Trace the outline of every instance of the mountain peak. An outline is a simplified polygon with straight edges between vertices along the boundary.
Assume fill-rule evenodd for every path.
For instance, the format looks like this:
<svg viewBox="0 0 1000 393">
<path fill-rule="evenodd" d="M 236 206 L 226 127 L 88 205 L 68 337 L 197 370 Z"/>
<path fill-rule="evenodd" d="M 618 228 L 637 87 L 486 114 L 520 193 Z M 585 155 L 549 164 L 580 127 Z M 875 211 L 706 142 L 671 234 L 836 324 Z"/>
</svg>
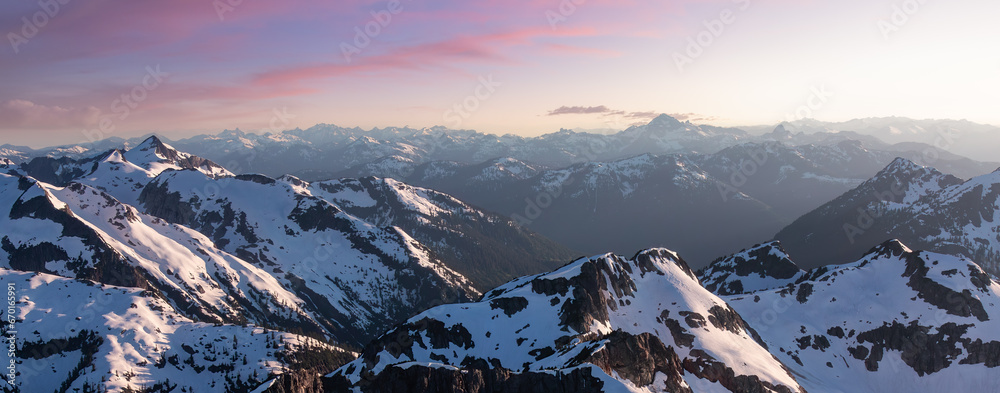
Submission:
<svg viewBox="0 0 1000 393">
<path fill-rule="evenodd" d="M 710 291 L 719 295 L 734 295 L 781 287 L 796 281 L 805 274 L 789 257 L 778 241 L 772 241 L 755 245 L 730 256 L 717 259 L 708 266 L 698 272 L 698 276 L 703 285 Z"/>
<path fill-rule="evenodd" d="M 914 252 L 898 239 L 892 239 L 887 241 L 886 241 L 879 245 L 872 248 L 866 255 L 890 256 L 897 256 L 895 257 Z"/>
<path fill-rule="evenodd" d="M 225 130 L 222 132 L 217 135 L 221 137 L 241 138 L 247 135 L 246 134 L 238 128 L 234 130 Z"/>
<path fill-rule="evenodd" d="M 786 139 L 790 139 L 793 137 L 792 133 L 786 128 L 784 123 L 783 123 L 776 126 L 774 130 L 768 135 L 776 140 Z"/>
<path fill-rule="evenodd" d="M 679 127 L 683 124 L 675 118 L 666 114 L 661 114 L 655 118 L 648 123 L 649 126 L 662 127 L 667 127 L 674 128 Z"/>
<path fill-rule="evenodd" d="M 232 176 L 231 172 L 209 160 L 179 151 L 164 142 L 153 134 L 137 146 L 120 153 L 124 160 L 148 171 L 154 176 L 167 169 L 195 169 L 213 177 L 219 177 Z"/>
<path fill-rule="evenodd" d="M 882 171 L 885 172 L 909 172 L 917 170 L 923 169 L 924 167 L 915 163 L 912 161 L 905 158 L 897 157 Z"/>
<path fill-rule="evenodd" d="M 655 259 L 667 261 L 672 263 L 688 276 L 693 279 L 698 280 L 693 270 L 689 267 L 688 263 L 675 252 L 665 248 L 653 248 L 651 249 L 643 250 L 636 253 L 631 260 L 636 262 L 641 268 L 643 264 Z"/>
<path fill-rule="evenodd" d="M 156 135 L 152 135 L 135 147 L 129 150 L 126 154 L 132 156 L 131 158 L 137 158 L 139 152 L 144 152 L 147 157 L 150 153 L 150 152 L 160 159 L 175 160 L 178 156 L 178 152 L 170 146 L 161 141 Z"/>
<path fill-rule="evenodd" d="M 105 162 L 123 162 L 127 160 L 122 156 L 122 151 L 119 149 L 114 149 L 104 155 L 106 156 L 100 161 Z"/>
<path fill-rule="evenodd" d="M 161 145 L 164 143 L 155 135 L 151 135 L 145 140 L 144 140 L 142 144 Z"/>
</svg>

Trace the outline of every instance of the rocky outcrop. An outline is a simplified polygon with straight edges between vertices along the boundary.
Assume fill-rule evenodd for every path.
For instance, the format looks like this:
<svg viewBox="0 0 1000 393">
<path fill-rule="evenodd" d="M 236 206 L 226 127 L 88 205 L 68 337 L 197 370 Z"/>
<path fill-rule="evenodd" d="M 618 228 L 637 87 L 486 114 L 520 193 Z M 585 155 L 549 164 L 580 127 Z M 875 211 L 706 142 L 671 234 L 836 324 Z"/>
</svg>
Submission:
<svg viewBox="0 0 1000 393">
<path fill-rule="evenodd" d="M 614 372 L 638 386 L 646 386 L 655 382 L 656 373 L 660 373 L 667 377 L 661 381 L 667 386 L 667 391 L 681 393 L 691 393 L 683 379 L 684 368 L 681 360 L 672 348 L 666 346 L 656 336 L 646 333 L 638 335 L 633 335 L 617 331 L 608 336 L 604 348 L 592 355 L 587 361 L 596 365 L 610 375 Z"/>
<path fill-rule="evenodd" d="M 569 372 L 514 372 L 502 367 L 495 367 L 483 360 L 477 360 L 460 369 L 419 365 L 408 365 L 404 367 L 392 367 L 356 385 L 363 393 L 418 393 L 427 392 L 480 393 L 598 393 L 603 392 L 604 382 L 592 375 L 592 369 L 588 367 L 579 368 Z M 344 377 L 334 376 L 326 379 L 327 392 L 350 392 L 351 386 Z"/>
</svg>

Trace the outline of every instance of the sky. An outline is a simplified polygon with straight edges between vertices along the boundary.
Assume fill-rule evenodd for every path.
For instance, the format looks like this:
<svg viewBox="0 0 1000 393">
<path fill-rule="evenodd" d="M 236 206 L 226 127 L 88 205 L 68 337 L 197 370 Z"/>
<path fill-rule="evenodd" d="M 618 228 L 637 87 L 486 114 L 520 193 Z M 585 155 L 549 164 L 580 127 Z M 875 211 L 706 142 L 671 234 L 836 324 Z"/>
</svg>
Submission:
<svg viewBox="0 0 1000 393">
<path fill-rule="evenodd" d="M 1000 2 L 981 0 L 844 0 L 840 1 L 784 0 L 659 1 L 613 0 L 394 0 L 390 1 L 208 0 L 135 1 L 124 0 L 5 1 L 0 8 L 0 127 L 0 142 L 36 147 L 156 133 L 176 138 L 237 128 L 253 132 L 273 132 L 325 123 L 348 127 L 443 126 L 500 134 L 539 135 L 561 129 L 622 129 L 663 113 L 694 122 L 728 126 L 766 124 L 806 117 L 832 121 L 885 116 L 962 119 L 1000 125 L 1000 23 Z"/>
</svg>

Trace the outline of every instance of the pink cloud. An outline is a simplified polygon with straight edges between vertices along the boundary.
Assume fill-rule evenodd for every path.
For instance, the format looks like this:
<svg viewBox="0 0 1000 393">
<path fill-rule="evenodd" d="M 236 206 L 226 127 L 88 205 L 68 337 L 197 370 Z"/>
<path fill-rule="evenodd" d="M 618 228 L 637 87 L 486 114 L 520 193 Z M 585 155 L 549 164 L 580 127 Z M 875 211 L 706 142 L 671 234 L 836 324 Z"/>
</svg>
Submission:
<svg viewBox="0 0 1000 393">
<path fill-rule="evenodd" d="M 319 79 L 350 75 L 369 75 L 392 70 L 416 70 L 430 68 L 452 68 L 459 62 L 516 63 L 515 57 L 508 51 L 514 46 L 534 46 L 537 40 L 544 38 L 561 37 L 578 37 L 594 35 L 592 29 L 566 29 L 555 31 L 543 28 L 528 28 L 498 33 L 459 36 L 441 41 L 396 48 L 378 54 L 365 56 L 363 52 L 347 64 L 342 62 L 295 66 L 264 72 L 255 76 L 253 82 L 256 86 L 293 84 L 313 79 Z M 566 45 L 557 46 L 558 50 L 578 50 L 586 53 L 587 50 Z"/>
<path fill-rule="evenodd" d="M 0 103 L 0 122 L 8 129 L 39 129 L 84 127 L 96 123 L 101 113 L 98 108 L 91 106 L 76 108 L 70 108 L 58 106 L 49 106 L 37 104 L 26 100 L 15 99 Z"/>
</svg>

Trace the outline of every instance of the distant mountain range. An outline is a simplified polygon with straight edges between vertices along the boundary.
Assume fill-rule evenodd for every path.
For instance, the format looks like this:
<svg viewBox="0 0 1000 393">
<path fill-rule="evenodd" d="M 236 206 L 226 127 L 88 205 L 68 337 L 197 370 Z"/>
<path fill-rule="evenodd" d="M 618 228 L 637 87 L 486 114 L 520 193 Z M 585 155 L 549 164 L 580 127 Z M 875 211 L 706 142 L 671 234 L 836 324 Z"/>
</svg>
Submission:
<svg viewBox="0 0 1000 393">
<path fill-rule="evenodd" d="M 930 152 L 918 162 L 933 166 L 940 153 L 946 161 L 956 158 L 951 152 L 983 161 L 995 161 L 996 157 L 991 147 L 1000 145 L 1000 131 L 997 127 L 961 121 L 894 118 L 864 119 L 841 123 L 827 123 L 805 120 L 764 127 L 725 128 L 682 122 L 667 115 L 661 115 L 647 124 L 634 126 L 621 131 L 598 134 L 565 130 L 536 137 L 523 137 L 509 134 L 500 136 L 465 130 L 454 130 L 438 127 L 419 129 L 394 127 L 368 130 L 324 124 L 276 133 L 254 134 L 232 129 L 215 135 L 202 135 L 169 142 L 179 150 L 212 160 L 237 173 L 260 173 L 273 177 L 291 174 L 306 180 L 324 180 L 339 177 L 341 171 L 356 170 L 380 161 L 386 166 L 379 177 L 403 178 L 418 165 L 434 161 L 453 161 L 466 164 L 477 164 L 504 157 L 508 157 L 552 169 L 585 162 L 617 160 L 648 153 L 655 154 L 694 153 L 709 154 L 743 143 L 778 141 L 790 146 L 835 144 L 847 140 L 859 141 L 876 150 Z M 20 163 L 39 156 L 85 158 L 116 148 L 138 146 L 146 137 L 128 139 L 114 138 L 89 143 L 37 149 L 8 145 L 0 146 L 0 157 Z M 966 177 L 981 174 L 957 174 Z"/>
<path fill-rule="evenodd" d="M 716 258 L 766 240 L 804 214 L 848 191 L 876 173 L 899 156 L 917 159 L 924 154 L 920 151 L 888 151 L 872 149 L 857 141 L 847 140 L 833 144 L 793 146 L 778 142 L 747 143 L 727 148 L 713 154 L 642 155 L 615 161 L 582 163 L 559 169 L 549 169 L 509 157 L 478 164 L 464 164 L 452 161 L 432 162 L 417 166 L 402 180 L 408 183 L 443 191 L 475 205 L 510 216 L 525 226 L 577 250 L 594 253 L 610 250 L 618 252 L 652 246 L 667 247 L 687 255 L 693 266 L 701 267 Z M 993 170 L 992 166 L 962 158 L 941 156 L 937 163 L 955 172 L 981 174 Z M 371 176 L 386 172 L 366 167 L 365 170 L 342 172 L 346 176 Z"/>
<path fill-rule="evenodd" d="M 802 133 L 797 137 L 807 137 L 811 135 L 821 136 L 831 132 L 848 132 L 875 138 L 886 143 L 895 144 L 920 143 L 982 161 L 993 161 L 997 159 L 995 146 L 1000 146 L 1000 126 L 979 124 L 964 120 L 930 119 L 920 120 L 898 117 L 857 119 L 841 122 L 824 122 L 811 119 L 805 119 L 782 123 L 789 131 L 797 134 Z M 741 127 L 754 134 L 770 131 L 773 126 Z"/>
</svg>

